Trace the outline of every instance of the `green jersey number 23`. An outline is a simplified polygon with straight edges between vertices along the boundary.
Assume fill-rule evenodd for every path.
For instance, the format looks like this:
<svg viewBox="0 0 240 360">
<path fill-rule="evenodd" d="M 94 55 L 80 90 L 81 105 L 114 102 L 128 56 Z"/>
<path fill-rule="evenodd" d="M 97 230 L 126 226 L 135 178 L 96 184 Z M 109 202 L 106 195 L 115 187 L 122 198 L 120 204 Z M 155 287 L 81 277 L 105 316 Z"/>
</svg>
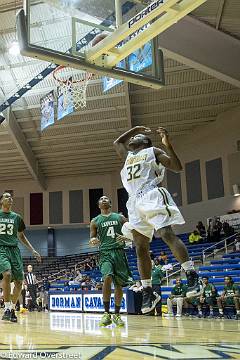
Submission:
<svg viewBox="0 0 240 360">
<path fill-rule="evenodd" d="M 8 224 L 2 223 L 4 224 L 0 224 L 0 235 L 13 235 L 13 231 L 14 225 L 12 224 Z"/>
</svg>

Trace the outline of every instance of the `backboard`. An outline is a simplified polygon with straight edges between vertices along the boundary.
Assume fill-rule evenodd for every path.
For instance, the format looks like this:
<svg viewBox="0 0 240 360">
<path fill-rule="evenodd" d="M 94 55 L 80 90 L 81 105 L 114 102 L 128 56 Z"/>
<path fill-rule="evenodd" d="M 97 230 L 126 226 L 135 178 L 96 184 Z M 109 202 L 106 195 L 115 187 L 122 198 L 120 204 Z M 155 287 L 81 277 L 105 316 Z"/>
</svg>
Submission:
<svg viewBox="0 0 240 360">
<path fill-rule="evenodd" d="M 156 36 L 194 9 L 207 0 L 158 0 L 154 1 L 142 0 L 127 1 L 121 0 L 48 0 L 41 1 L 35 0 L 25 0 L 25 11 L 20 11 L 17 17 L 17 26 L 21 52 L 24 55 L 41 59 L 60 65 L 68 66 L 85 71 L 158 89 L 164 85 L 163 57 L 157 43 Z M 149 64 L 140 69 L 136 64 L 135 68 L 128 60 L 134 57 L 139 49 L 143 50 L 145 46 L 151 47 L 151 58 Z M 92 42 L 95 37 L 104 32 L 108 36 L 92 48 Z M 124 60 L 125 66 L 118 66 Z"/>
</svg>

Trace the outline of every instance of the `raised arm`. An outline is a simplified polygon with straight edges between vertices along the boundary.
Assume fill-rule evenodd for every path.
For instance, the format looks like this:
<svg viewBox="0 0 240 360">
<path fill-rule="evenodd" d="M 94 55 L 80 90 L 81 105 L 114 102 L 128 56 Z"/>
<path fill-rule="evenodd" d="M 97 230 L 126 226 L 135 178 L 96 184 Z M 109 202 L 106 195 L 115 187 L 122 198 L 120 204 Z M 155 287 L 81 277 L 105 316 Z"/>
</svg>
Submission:
<svg viewBox="0 0 240 360">
<path fill-rule="evenodd" d="M 150 129 L 143 126 L 137 126 L 127 131 L 121 135 L 115 140 L 113 144 L 117 153 L 122 160 L 125 160 L 126 156 L 127 156 L 128 150 L 127 144 L 130 138 L 136 135 L 137 134 L 142 133 L 146 134 L 151 132 L 151 130 Z"/>
<path fill-rule="evenodd" d="M 164 152 L 164 151 L 157 148 L 154 148 L 155 155 L 158 161 L 164 166 L 168 169 L 172 170 L 175 172 L 181 172 L 182 170 L 182 166 L 180 161 L 174 150 L 169 138 L 168 132 L 164 128 L 160 127 L 157 130 L 157 132 L 160 136 L 162 144 L 165 146 L 167 153 Z"/>
</svg>

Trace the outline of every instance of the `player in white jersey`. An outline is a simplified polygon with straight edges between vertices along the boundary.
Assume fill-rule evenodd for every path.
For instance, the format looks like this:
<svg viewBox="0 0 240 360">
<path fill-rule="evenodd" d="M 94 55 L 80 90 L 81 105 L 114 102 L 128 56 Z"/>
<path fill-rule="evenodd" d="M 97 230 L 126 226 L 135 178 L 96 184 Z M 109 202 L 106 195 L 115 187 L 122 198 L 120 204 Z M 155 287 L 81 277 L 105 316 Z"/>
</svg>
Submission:
<svg viewBox="0 0 240 360">
<path fill-rule="evenodd" d="M 160 149 L 152 146 L 151 140 L 146 134 L 150 133 L 151 129 L 141 126 L 136 126 L 120 136 L 114 143 L 117 152 L 125 162 L 121 174 L 123 184 L 129 195 L 129 198 L 127 203 L 129 222 L 136 247 L 138 262 L 138 267 L 143 287 L 143 294 L 142 313 L 147 313 L 151 311 L 159 300 L 152 291 L 151 274 L 151 261 L 149 253 L 149 241 L 152 237 L 155 230 L 158 234 L 169 247 L 175 257 L 181 264 L 186 273 L 188 282 L 189 296 L 199 291 L 198 276 L 189 258 L 188 252 L 184 244 L 173 232 L 171 225 L 183 224 L 184 220 L 179 210 L 168 191 L 160 185 L 164 177 L 165 168 L 178 172 L 182 171 L 182 166 L 170 142 L 167 131 L 160 126 L 157 131 L 160 136 L 161 141 L 166 149 L 167 153 Z"/>
</svg>

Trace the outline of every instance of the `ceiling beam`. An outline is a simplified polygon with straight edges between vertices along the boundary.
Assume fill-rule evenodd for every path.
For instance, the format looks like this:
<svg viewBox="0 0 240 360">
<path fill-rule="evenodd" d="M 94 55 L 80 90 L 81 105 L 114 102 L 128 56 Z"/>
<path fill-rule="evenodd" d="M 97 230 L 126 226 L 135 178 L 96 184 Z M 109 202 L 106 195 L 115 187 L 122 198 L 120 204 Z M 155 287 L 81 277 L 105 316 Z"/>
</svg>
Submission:
<svg viewBox="0 0 240 360">
<path fill-rule="evenodd" d="M 28 143 L 21 129 L 14 116 L 13 111 L 9 110 L 7 115 L 8 131 L 12 139 L 23 159 L 29 171 L 35 180 L 38 182 L 42 189 L 46 190 L 46 182 L 45 178 L 33 153 L 31 148 Z"/>
<path fill-rule="evenodd" d="M 240 73 L 239 69 L 240 49 L 240 42 L 239 40 L 208 25 L 190 16 L 186 16 L 185 18 L 172 26 L 167 30 L 159 35 L 158 40 L 159 48 L 163 49 L 165 55 L 173 59 L 204 72 L 221 80 L 229 83 L 237 87 L 240 87 Z"/>
<path fill-rule="evenodd" d="M 219 6 L 216 19 L 216 27 L 217 31 L 219 29 L 222 17 L 224 8 L 226 1 L 227 0 L 219 0 Z"/>
<path fill-rule="evenodd" d="M 211 112 L 215 111 L 217 113 L 239 106 L 239 101 L 235 101 L 235 102 L 222 103 L 214 105 L 205 105 L 196 107 L 188 108 L 181 108 L 173 110 L 161 111 L 162 112 L 157 111 L 155 112 L 143 114 L 134 114 L 133 112 L 133 119 L 136 119 L 157 117 L 162 120 L 163 116 L 172 115 L 176 115 L 176 113 L 182 113 L 180 114 L 189 113 L 193 113 L 206 111 L 206 110 Z"/>
</svg>

